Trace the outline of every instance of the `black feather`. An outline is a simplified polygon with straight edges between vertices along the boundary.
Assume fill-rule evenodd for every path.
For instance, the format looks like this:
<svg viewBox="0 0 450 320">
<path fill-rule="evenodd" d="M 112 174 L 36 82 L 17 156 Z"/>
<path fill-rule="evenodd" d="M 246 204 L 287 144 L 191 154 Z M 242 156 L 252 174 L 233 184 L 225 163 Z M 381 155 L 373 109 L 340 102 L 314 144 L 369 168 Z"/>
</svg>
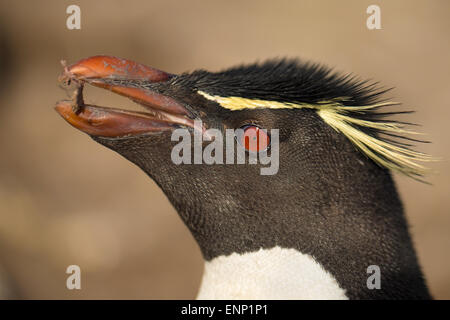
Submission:
<svg viewBox="0 0 450 320">
<path fill-rule="evenodd" d="M 172 78 L 172 82 L 185 86 L 190 86 L 194 90 L 200 90 L 212 95 L 217 95 L 225 97 L 234 96 L 255 99 L 269 100 L 283 102 L 319 104 L 325 101 L 336 100 L 346 106 L 356 106 L 367 105 L 379 101 L 379 97 L 390 89 L 378 89 L 378 83 L 359 79 L 351 74 L 341 74 L 328 67 L 315 63 L 305 62 L 295 59 L 283 59 L 279 60 L 269 60 L 265 62 L 238 66 L 219 72 L 210 72 L 202 70 Z"/>
</svg>

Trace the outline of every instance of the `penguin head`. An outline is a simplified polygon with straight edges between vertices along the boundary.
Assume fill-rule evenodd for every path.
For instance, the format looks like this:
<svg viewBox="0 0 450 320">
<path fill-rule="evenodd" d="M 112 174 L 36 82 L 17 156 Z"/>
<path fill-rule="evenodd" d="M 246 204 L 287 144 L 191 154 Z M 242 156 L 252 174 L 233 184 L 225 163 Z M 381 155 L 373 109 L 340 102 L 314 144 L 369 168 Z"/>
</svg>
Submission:
<svg viewBox="0 0 450 320">
<path fill-rule="evenodd" d="M 393 104 L 379 99 L 383 92 L 364 82 L 347 75 L 341 75 L 323 66 L 291 60 L 276 60 L 233 68 L 215 74 L 202 70 L 179 75 L 173 75 L 128 60 L 104 56 L 97 56 L 81 60 L 64 70 L 63 81 L 75 81 L 80 86 L 73 101 L 60 101 L 56 108 L 62 117 L 75 127 L 88 134 L 97 142 L 117 152 L 138 166 L 160 186 L 198 242 L 206 259 L 221 255 L 280 245 L 287 247 L 296 247 L 301 239 L 307 244 L 325 240 L 319 236 L 336 232 L 336 224 L 331 222 L 337 217 L 357 224 L 360 203 L 378 202 L 382 192 L 395 192 L 388 169 L 396 170 L 411 176 L 420 176 L 422 167 L 413 161 L 429 160 L 427 156 L 409 149 L 401 141 L 391 142 L 390 138 L 404 133 L 400 123 L 382 118 L 390 113 L 377 111 Z M 146 108 L 146 112 L 138 112 L 95 106 L 84 103 L 81 90 L 84 85 L 95 85 L 128 97 Z M 189 134 L 189 143 L 181 151 L 191 163 L 176 163 L 173 150 L 179 146 L 181 134 L 174 140 L 173 135 L 178 129 Z M 213 164 L 195 163 L 195 154 L 203 155 L 212 141 L 222 141 L 213 153 L 220 160 Z M 271 163 L 249 162 L 255 156 L 264 155 Z M 239 147 L 243 151 L 243 164 L 236 163 Z M 227 152 L 232 147 L 235 155 L 227 160 Z M 230 129 L 235 133 L 231 140 L 226 139 Z M 345 235 L 353 230 L 339 230 Z M 269 175 L 261 173 L 271 167 Z M 196 140 L 200 136 L 200 150 Z M 212 138 L 211 129 L 215 130 Z"/>
</svg>

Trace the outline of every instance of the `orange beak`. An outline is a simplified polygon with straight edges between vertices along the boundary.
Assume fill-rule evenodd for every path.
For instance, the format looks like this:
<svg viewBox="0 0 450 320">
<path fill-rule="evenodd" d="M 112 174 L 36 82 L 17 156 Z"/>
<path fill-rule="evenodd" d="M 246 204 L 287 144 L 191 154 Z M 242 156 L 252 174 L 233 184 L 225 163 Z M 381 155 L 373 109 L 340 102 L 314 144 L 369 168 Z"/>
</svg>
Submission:
<svg viewBox="0 0 450 320">
<path fill-rule="evenodd" d="M 55 109 L 61 116 L 73 126 L 89 135 L 109 137 L 116 137 L 171 130 L 179 126 L 193 126 L 193 120 L 189 117 L 190 113 L 182 104 L 170 97 L 149 89 L 149 84 L 166 81 L 175 76 L 164 72 L 129 60 L 106 56 L 94 56 L 80 61 L 68 67 L 64 66 L 64 71 L 60 79 L 61 81 L 78 83 L 79 88 L 72 102 L 65 100 L 58 102 Z M 81 88 L 86 84 L 108 89 L 118 94 L 125 96 L 147 108 L 150 112 L 139 112 L 88 105 L 84 105 Z"/>
</svg>

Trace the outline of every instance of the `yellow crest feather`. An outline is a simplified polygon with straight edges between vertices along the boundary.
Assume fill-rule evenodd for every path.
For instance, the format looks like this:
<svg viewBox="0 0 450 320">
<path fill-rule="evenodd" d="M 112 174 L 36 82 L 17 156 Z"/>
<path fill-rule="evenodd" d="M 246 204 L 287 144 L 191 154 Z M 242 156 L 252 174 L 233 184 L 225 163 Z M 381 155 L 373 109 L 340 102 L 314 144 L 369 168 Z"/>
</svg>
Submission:
<svg viewBox="0 0 450 320">
<path fill-rule="evenodd" d="M 248 109 L 262 109 L 266 108 L 275 109 L 299 109 L 303 108 L 316 109 L 319 116 L 329 125 L 338 132 L 343 134 L 363 153 L 381 166 L 404 174 L 411 177 L 422 176 L 430 170 L 416 161 L 423 162 L 435 161 L 435 159 L 429 155 L 409 149 L 404 146 L 391 143 L 366 133 L 358 128 L 367 128 L 374 129 L 380 133 L 384 132 L 403 135 L 419 133 L 403 129 L 400 123 L 394 121 L 390 122 L 364 120 L 354 116 L 356 113 L 373 112 L 374 109 L 381 107 L 396 105 L 397 103 L 392 102 L 376 103 L 371 105 L 361 106 L 346 106 L 339 102 L 345 100 L 344 98 L 334 101 L 327 101 L 316 104 L 302 104 L 245 98 L 236 96 L 226 97 L 211 95 L 202 91 L 197 92 L 207 99 L 216 102 L 222 107 L 232 111 Z"/>
</svg>

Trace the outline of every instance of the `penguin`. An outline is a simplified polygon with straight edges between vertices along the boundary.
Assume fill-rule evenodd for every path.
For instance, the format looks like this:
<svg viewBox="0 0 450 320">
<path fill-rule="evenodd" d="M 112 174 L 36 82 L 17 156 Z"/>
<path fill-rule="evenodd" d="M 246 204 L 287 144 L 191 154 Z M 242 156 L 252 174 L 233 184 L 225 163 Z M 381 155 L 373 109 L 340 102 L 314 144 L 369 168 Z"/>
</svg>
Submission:
<svg viewBox="0 0 450 320">
<path fill-rule="evenodd" d="M 204 273 L 197 299 L 432 299 L 416 255 L 402 205 L 391 172 L 398 172 L 422 181 L 427 169 L 422 162 L 431 161 L 431 156 L 414 150 L 410 145 L 410 130 L 391 117 L 404 112 L 385 109 L 397 104 L 382 97 L 386 90 L 352 75 L 339 73 L 328 67 L 296 59 L 280 59 L 234 67 L 219 72 L 197 71 L 175 75 L 130 60 L 109 56 L 92 56 L 65 67 L 60 81 L 77 83 L 78 88 L 72 101 L 62 100 L 57 103 L 56 110 L 68 123 L 85 133 L 102 145 L 118 153 L 144 171 L 163 191 L 197 242 L 205 261 Z M 232 142 L 244 150 L 244 162 L 180 163 L 173 162 L 173 151 L 181 141 L 172 136 L 178 129 L 205 137 L 211 129 L 217 130 L 213 141 L 226 141 L 226 130 L 238 132 Z M 81 96 L 83 85 L 93 85 L 127 97 L 145 108 L 145 112 L 86 104 Z M 278 168 L 274 174 L 261 174 L 264 164 L 260 162 L 249 164 L 251 155 L 263 153 L 278 154 Z M 187 156 L 196 151 L 192 143 L 182 154 Z M 207 148 L 209 139 L 201 141 L 201 148 Z M 258 142 L 252 150 L 248 142 L 252 139 Z M 225 154 L 230 146 L 224 145 L 222 150 Z"/>
</svg>

